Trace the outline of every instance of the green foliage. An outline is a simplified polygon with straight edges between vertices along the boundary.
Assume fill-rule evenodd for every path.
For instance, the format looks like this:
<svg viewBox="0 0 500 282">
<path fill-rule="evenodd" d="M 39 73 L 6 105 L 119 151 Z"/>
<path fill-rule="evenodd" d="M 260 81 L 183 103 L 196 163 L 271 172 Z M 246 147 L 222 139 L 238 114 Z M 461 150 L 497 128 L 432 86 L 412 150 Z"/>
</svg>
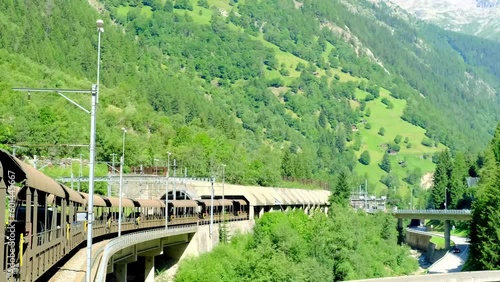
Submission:
<svg viewBox="0 0 500 282">
<path fill-rule="evenodd" d="M 426 137 L 422 140 L 421 144 L 428 147 L 433 147 L 434 145 L 434 143 L 432 139 Z"/>
<path fill-rule="evenodd" d="M 396 144 L 400 144 L 402 139 L 402 136 L 398 134 L 398 135 L 395 136 L 394 141 Z"/>
<path fill-rule="evenodd" d="M 331 192 L 329 200 L 330 205 L 331 209 L 329 210 L 333 211 L 334 204 L 335 205 L 340 205 L 338 206 L 348 207 L 350 203 L 351 186 L 349 184 L 347 178 L 347 174 L 344 172 L 340 172 L 337 178 L 336 184 L 334 190 L 332 191 Z"/>
<path fill-rule="evenodd" d="M 404 181 L 411 185 L 420 184 L 420 180 L 422 176 L 422 172 L 420 168 L 417 167 L 412 170 L 407 172 L 407 176 L 403 179 Z"/>
<path fill-rule="evenodd" d="M 381 177 L 380 182 L 384 184 L 387 188 L 394 189 L 395 189 L 400 186 L 400 181 L 398 176 L 393 172 L 391 172 Z"/>
<path fill-rule="evenodd" d="M 498 208 L 500 204 L 500 125 L 498 125 L 491 143 L 486 152 L 486 162 L 481 174 L 481 180 L 475 200 L 472 206 L 472 219 L 470 223 L 469 235 L 471 241 L 470 254 L 467 263 L 469 270 L 500 270 L 500 234 L 499 230 L 500 226 L 500 212 Z"/>
<path fill-rule="evenodd" d="M 384 127 L 381 127 L 378 132 L 378 133 L 380 136 L 384 136 L 385 135 L 385 131 L 386 131 Z"/>
<path fill-rule="evenodd" d="M 386 151 L 383 156 L 382 162 L 379 165 L 379 167 L 383 170 L 388 173 L 391 171 L 391 164 L 390 160 L 389 155 Z"/>
<path fill-rule="evenodd" d="M 208 1 L 206 0 L 198 0 L 197 3 L 198 6 L 208 9 L 209 7 Z"/>
<path fill-rule="evenodd" d="M 436 170 L 434 174 L 434 180 L 432 189 L 431 206 L 437 209 L 441 209 L 445 208 L 444 204 L 450 205 L 450 185 L 449 180 L 451 175 L 452 169 L 452 162 L 449 151 L 445 150 L 439 154 Z"/>
<path fill-rule="evenodd" d="M 332 281 L 404 275 L 412 273 L 417 267 L 417 262 L 409 256 L 409 248 L 396 245 L 396 234 L 395 221 L 390 215 L 381 213 L 373 215 L 367 215 L 361 212 L 357 213 L 350 208 L 335 207 L 334 216 L 328 217 L 320 213 L 310 217 L 301 211 L 282 213 L 266 213 L 261 219 L 257 220 L 253 235 L 235 235 L 229 244 L 220 244 L 210 253 L 181 262 L 175 281 Z"/>
<path fill-rule="evenodd" d="M 366 149 L 365 152 L 364 150 L 360 156 L 359 161 L 359 162 L 364 165 L 369 165 L 371 161 L 370 154 Z"/>
</svg>

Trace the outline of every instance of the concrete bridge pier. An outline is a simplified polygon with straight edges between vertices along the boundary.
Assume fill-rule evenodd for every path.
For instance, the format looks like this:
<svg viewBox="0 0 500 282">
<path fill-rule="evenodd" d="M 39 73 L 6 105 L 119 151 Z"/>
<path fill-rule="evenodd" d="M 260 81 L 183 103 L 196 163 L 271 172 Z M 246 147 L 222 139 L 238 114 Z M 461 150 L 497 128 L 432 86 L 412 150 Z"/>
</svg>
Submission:
<svg viewBox="0 0 500 282">
<path fill-rule="evenodd" d="M 146 256 L 145 259 L 145 273 L 144 271 L 145 282 L 154 282 L 154 277 L 155 269 L 154 264 L 155 260 L 153 259 L 156 257 L 152 256 Z"/>
<path fill-rule="evenodd" d="M 445 248 L 447 251 L 450 247 L 450 220 L 446 220 L 444 222 L 444 226 L 445 230 L 444 232 L 445 244 Z"/>
<path fill-rule="evenodd" d="M 127 263 L 118 263 L 114 265 L 114 277 L 115 277 L 117 282 L 126 282 L 127 280 Z"/>
</svg>

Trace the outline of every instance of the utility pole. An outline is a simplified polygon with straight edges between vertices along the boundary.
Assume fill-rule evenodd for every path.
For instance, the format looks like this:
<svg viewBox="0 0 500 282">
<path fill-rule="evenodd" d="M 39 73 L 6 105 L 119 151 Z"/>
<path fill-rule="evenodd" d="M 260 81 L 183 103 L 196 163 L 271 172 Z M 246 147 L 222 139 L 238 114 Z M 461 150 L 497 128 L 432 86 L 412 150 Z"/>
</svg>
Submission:
<svg viewBox="0 0 500 282">
<path fill-rule="evenodd" d="M 174 173 L 173 178 L 174 176 L 173 189 L 173 199 L 175 202 L 176 198 L 176 159 L 174 159 L 173 167 L 174 169 Z M 175 208 L 174 210 L 174 217 L 175 215 Z"/>
<path fill-rule="evenodd" d="M 83 155 L 81 154 L 79 154 L 80 158 L 80 166 L 78 182 L 78 187 L 77 191 L 80 192 L 81 188 L 81 179 L 83 175 L 83 158 L 82 160 Z"/>
<path fill-rule="evenodd" d="M 368 210 L 368 202 L 367 204 L 368 198 L 367 200 L 368 196 L 368 181 L 369 180 L 365 179 L 365 211 Z"/>
<path fill-rule="evenodd" d="M 169 179 L 170 161 L 170 157 L 171 153 L 169 152 L 167 152 L 168 157 L 167 162 L 167 169 L 166 178 L 165 197 L 165 229 L 168 229 L 168 183 Z"/>
<path fill-rule="evenodd" d="M 215 178 L 213 175 L 211 178 L 211 198 L 210 215 L 210 238 L 212 238 L 213 234 L 213 216 L 214 198 L 214 184 Z"/>
</svg>

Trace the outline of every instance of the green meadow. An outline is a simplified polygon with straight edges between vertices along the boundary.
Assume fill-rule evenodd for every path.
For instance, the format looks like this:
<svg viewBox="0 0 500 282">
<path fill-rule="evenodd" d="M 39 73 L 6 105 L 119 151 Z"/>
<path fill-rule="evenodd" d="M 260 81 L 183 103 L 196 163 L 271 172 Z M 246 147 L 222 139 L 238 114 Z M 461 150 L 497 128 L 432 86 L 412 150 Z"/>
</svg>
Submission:
<svg viewBox="0 0 500 282">
<path fill-rule="evenodd" d="M 401 180 L 407 175 L 407 171 L 411 170 L 415 168 L 420 168 L 423 174 L 433 172 L 435 167 L 431 160 L 431 155 L 446 148 L 441 143 L 436 147 L 427 147 L 421 144 L 425 136 L 425 130 L 419 127 L 413 125 L 405 121 L 401 118 L 404 108 L 406 105 L 406 101 L 392 98 L 387 90 L 381 89 L 380 97 L 366 103 L 365 113 L 370 110 L 370 116 L 365 116 L 357 126 L 362 138 L 362 147 L 357 153 L 358 159 L 363 151 L 368 150 L 370 153 L 371 161 L 369 165 L 364 165 L 358 162 L 356 168 L 356 172 L 360 175 L 366 175 L 369 183 L 375 187 L 369 187 L 369 192 L 378 195 L 383 195 L 387 193 L 387 187 L 378 180 L 387 173 L 379 167 L 379 165 L 387 148 L 386 144 L 391 143 L 397 135 L 401 135 L 403 140 L 408 137 L 408 145 L 402 140 L 400 144 L 401 150 L 396 154 L 390 156 L 392 170 L 399 176 L 401 187 L 395 187 L 395 189 L 404 188 L 409 185 Z M 357 89 L 356 97 L 359 102 L 364 99 L 368 93 Z M 382 97 L 386 97 L 394 106 L 391 110 L 386 105 L 381 102 Z M 399 189 L 398 193 L 405 197 L 408 193 L 409 189 Z M 379 135 L 379 131 L 381 127 L 385 128 L 385 132 L 384 136 Z M 365 122 L 371 125 L 370 129 L 365 129 Z M 350 103 L 354 106 L 360 103 Z M 411 147 L 407 148 L 410 143 Z"/>
</svg>

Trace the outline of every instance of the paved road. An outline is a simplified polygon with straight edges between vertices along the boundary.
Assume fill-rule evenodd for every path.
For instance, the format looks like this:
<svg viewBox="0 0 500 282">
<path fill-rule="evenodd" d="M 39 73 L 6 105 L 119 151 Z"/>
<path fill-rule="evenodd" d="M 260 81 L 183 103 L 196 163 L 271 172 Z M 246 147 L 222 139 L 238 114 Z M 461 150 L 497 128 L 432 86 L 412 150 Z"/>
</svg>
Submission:
<svg viewBox="0 0 500 282">
<path fill-rule="evenodd" d="M 453 250 L 449 252 L 439 260 L 428 268 L 428 273 L 431 274 L 445 273 L 460 272 L 464 264 L 468 257 L 469 249 L 469 243 L 467 242 L 467 238 L 455 236 L 450 236 L 451 241 L 455 242 L 455 247 L 461 251 L 458 253 L 453 252 Z M 412 229 L 412 231 L 426 234 L 434 236 L 444 237 L 444 235 L 437 234 L 416 229 Z"/>
<path fill-rule="evenodd" d="M 469 251 L 469 243 L 467 242 L 467 238 L 460 237 L 454 236 L 450 236 L 451 241 L 455 242 L 455 247 L 461 251 L 458 253 L 453 252 L 453 250 L 449 252 L 441 259 L 435 263 L 428 269 L 428 273 L 430 274 L 445 273 L 460 272 L 464 264 L 468 257 Z"/>
</svg>

